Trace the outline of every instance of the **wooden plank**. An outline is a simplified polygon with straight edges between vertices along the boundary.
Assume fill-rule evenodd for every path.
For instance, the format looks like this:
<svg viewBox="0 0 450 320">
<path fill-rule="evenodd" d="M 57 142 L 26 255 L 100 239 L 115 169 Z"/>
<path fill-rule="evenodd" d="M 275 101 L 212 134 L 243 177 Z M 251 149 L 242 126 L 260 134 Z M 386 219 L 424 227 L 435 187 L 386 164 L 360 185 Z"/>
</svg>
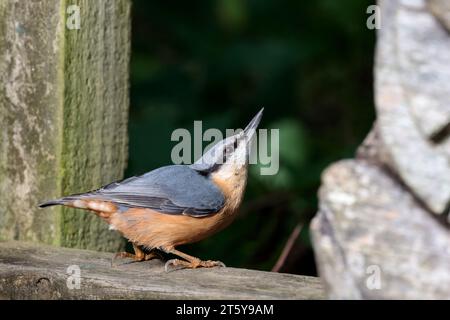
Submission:
<svg viewBox="0 0 450 320">
<path fill-rule="evenodd" d="M 0 242 L 0 299 L 169 299 L 324 299 L 324 294 L 320 279 L 312 277 L 232 268 L 181 270 L 164 272 L 164 263 L 158 260 L 126 264 L 123 259 L 118 265 L 111 267 L 111 254 L 84 250 L 63 248 L 19 242 Z M 76 282 L 69 278 L 68 268 L 73 265 L 78 266 L 80 271 L 79 290 L 75 287 Z"/>
<path fill-rule="evenodd" d="M 130 49 L 130 1 L 64 1 L 53 0 L 49 1 L 0 1 L 0 222 L 0 239 L 19 239 L 101 250 L 117 250 L 124 245 L 118 234 L 107 231 L 107 226 L 89 213 L 62 208 L 38 209 L 37 204 L 44 200 L 75 192 L 82 192 L 121 178 L 126 165 L 127 147 L 128 75 Z M 80 9 L 80 29 L 66 29 L 67 5 L 78 5 Z"/>
</svg>

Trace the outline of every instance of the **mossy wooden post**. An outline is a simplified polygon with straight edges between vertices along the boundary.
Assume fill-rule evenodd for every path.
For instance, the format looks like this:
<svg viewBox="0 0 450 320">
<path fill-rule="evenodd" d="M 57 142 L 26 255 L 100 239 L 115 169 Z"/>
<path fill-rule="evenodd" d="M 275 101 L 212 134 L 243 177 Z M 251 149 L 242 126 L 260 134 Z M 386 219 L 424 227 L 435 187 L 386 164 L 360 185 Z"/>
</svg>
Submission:
<svg viewBox="0 0 450 320">
<path fill-rule="evenodd" d="M 113 251 L 124 245 L 118 234 L 107 230 L 107 225 L 90 213 L 79 210 L 57 207 L 46 209 L 37 209 L 38 202 L 66 194 L 87 191 L 122 177 L 126 163 L 127 145 L 128 79 L 130 48 L 130 0 L 105 1 L 74 1 L 70 0 L 28 1 L 0 0 L 0 240 L 15 239 L 49 243 L 64 246 Z M 72 28 L 77 23 L 68 26 L 67 19 L 73 17 L 79 7 L 80 29 Z M 75 10 L 67 10 L 70 5 L 76 5 Z"/>
</svg>

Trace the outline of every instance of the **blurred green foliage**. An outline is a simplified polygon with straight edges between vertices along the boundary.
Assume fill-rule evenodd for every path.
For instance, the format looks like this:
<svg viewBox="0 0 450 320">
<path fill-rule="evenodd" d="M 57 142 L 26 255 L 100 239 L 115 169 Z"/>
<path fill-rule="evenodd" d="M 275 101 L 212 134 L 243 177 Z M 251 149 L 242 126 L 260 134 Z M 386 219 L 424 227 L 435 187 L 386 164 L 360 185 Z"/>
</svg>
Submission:
<svg viewBox="0 0 450 320">
<path fill-rule="evenodd" d="M 264 0 L 168 1 L 134 0 L 132 37 L 130 137 L 128 176 L 142 173 L 170 163 L 171 148 L 178 142 L 171 142 L 171 132 L 177 128 L 193 129 L 193 120 L 203 120 L 203 128 L 242 128 L 261 107 L 265 107 L 265 112 L 260 128 L 280 128 L 280 170 L 276 176 L 260 176 L 257 165 L 251 167 L 248 187 L 240 215 L 232 225 L 214 237 L 182 249 L 201 258 L 221 260 L 231 266 L 271 270 L 294 227 L 301 221 L 305 226 L 283 271 L 295 273 L 314 274 L 315 270 L 309 239 L 308 224 L 317 210 L 317 195 L 322 170 L 333 161 L 352 156 L 357 146 L 368 132 L 374 119 L 372 74 L 375 33 L 366 28 L 366 8 L 374 1 L 358 0 L 322 0 L 286 1 Z"/>
</svg>

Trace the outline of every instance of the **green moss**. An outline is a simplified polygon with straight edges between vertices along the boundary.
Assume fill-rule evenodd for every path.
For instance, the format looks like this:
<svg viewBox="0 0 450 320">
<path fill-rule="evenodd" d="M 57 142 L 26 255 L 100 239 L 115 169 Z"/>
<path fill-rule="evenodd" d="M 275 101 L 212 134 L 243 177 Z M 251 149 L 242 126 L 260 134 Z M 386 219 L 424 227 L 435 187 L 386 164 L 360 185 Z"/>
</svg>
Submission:
<svg viewBox="0 0 450 320">
<path fill-rule="evenodd" d="M 62 194 L 68 194 L 88 191 L 122 177 L 126 162 L 127 120 L 122 115 L 128 113 L 128 91 L 116 88 L 128 88 L 129 22 L 129 15 L 116 16 L 115 13 L 130 5 L 128 0 L 112 2 L 76 1 L 80 7 L 81 25 L 80 30 L 66 30 L 64 38 L 64 82 L 63 129 L 61 158 L 62 178 Z M 115 233 L 109 231 L 106 224 L 93 214 L 63 207 L 60 221 L 61 245 L 66 246 L 102 250 L 117 250 L 124 246 L 124 241 Z M 124 55 L 123 59 L 115 60 L 118 54 Z"/>
<path fill-rule="evenodd" d="M 38 203 L 67 194 L 89 190 L 123 177 L 127 153 L 128 73 L 129 45 L 129 0 L 102 2 L 83 0 L 37 3 L 0 1 L 0 78 L 0 122 L 5 139 L 0 139 L 0 239 L 18 239 L 45 242 L 65 246 L 114 251 L 124 246 L 124 242 L 118 235 L 107 230 L 106 224 L 94 215 L 84 211 L 58 207 L 54 207 L 43 210 L 37 208 Z M 78 4 L 81 9 L 81 30 L 66 29 L 66 9 L 69 4 Z M 16 86 L 12 95 L 7 86 L 12 84 Z M 8 14 L 14 7 L 14 15 Z M 8 45 L 14 41 L 15 46 Z"/>
</svg>

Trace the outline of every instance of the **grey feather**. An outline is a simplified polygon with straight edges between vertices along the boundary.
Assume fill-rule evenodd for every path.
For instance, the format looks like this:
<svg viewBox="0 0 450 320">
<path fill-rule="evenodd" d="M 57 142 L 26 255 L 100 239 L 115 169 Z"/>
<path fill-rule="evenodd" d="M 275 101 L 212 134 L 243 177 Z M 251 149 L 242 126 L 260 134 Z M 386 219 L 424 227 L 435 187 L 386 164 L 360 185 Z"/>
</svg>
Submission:
<svg viewBox="0 0 450 320">
<path fill-rule="evenodd" d="M 125 207 L 136 207 L 149 208 L 162 213 L 171 214 L 183 214 L 198 217 L 216 213 L 224 206 L 225 200 L 224 196 L 220 189 L 206 176 L 193 169 L 188 166 L 180 165 L 173 165 L 159 168 L 143 175 L 129 178 L 122 181 L 109 184 L 97 190 L 87 193 L 62 198 L 61 200 L 90 199 L 88 198 L 109 201 Z"/>
</svg>

